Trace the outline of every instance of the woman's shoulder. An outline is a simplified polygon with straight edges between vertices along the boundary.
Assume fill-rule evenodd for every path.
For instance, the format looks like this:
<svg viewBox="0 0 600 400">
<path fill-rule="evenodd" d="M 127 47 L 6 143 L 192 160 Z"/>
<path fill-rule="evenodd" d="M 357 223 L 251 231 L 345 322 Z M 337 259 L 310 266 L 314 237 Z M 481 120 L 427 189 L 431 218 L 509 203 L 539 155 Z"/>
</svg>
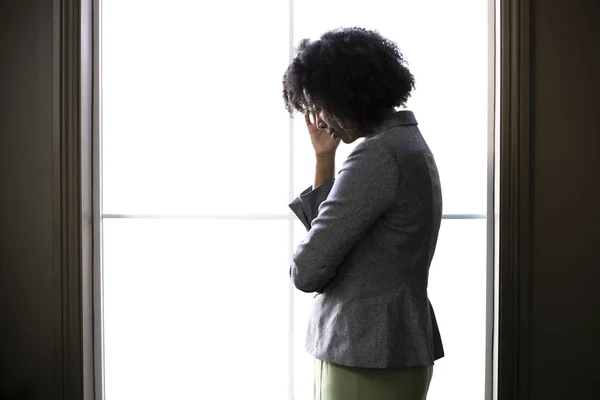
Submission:
<svg viewBox="0 0 600 400">
<path fill-rule="evenodd" d="M 396 125 L 365 139 L 360 145 L 367 146 L 380 149 L 380 151 L 388 151 L 398 155 L 407 155 L 427 151 L 428 147 L 417 125 Z"/>
<path fill-rule="evenodd" d="M 375 136 L 365 139 L 356 145 L 354 149 L 350 153 L 349 158 L 352 157 L 359 156 L 363 154 L 369 154 L 376 157 L 395 153 L 395 144 L 391 141 L 382 137 Z"/>
</svg>

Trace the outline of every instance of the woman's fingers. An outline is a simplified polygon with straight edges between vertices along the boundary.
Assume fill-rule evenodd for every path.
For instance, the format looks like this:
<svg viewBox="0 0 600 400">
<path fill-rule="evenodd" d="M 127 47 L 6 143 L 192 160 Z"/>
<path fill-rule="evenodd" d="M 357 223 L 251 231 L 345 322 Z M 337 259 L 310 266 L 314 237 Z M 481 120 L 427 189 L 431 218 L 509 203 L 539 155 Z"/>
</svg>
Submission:
<svg viewBox="0 0 600 400">
<path fill-rule="evenodd" d="M 319 117 L 317 114 L 313 114 L 314 119 L 315 123 L 314 122 L 315 126 L 319 129 L 322 129 L 322 126 L 323 122 Z"/>
<path fill-rule="evenodd" d="M 322 130 L 327 128 L 328 126 L 326 122 L 321 119 L 318 115 L 307 110 L 304 114 L 306 124 L 309 129 L 309 132 L 315 132 L 318 130 Z"/>
<path fill-rule="evenodd" d="M 328 127 L 327 123 L 316 114 L 314 114 L 315 124 L 316 125 L 318 129 L 324 129 Z"/>
<path fill-rule="evenodd" d="M 306 125 L 310 127 L 313 123 L 310 118 L 311 114 L 309 111 L 307 111 L 304 113 Z"/>
</svg>

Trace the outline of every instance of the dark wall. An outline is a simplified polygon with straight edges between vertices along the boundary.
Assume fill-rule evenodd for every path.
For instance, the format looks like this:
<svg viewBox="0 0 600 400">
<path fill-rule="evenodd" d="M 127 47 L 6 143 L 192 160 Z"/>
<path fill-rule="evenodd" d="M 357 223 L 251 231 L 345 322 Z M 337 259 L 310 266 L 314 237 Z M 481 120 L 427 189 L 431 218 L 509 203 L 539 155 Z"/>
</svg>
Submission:
<svg viewBox="0 0 600 400">
<path fill-rule="evenodd" d="M 60 304 L 56 304 L 53 269 L 52 156 L 52 1 L 38 0 L 20 0 L 16 1 L 0 1 L 0 399 L 51 399 L 55 396 L 56 363 L 55 329 L 54 321 L 60 318 Z"/>
<path fill-rule="evenodd" d="M 594 0 L 538 0 L 533 3 L 532 116 L 533 156 L 532 248 L 530 382 L 531 399 L 569 399 L 600 398 L 597 386 L 600 382 L 600 240 L 600 61 L 600 3 Z"/>
</svg>

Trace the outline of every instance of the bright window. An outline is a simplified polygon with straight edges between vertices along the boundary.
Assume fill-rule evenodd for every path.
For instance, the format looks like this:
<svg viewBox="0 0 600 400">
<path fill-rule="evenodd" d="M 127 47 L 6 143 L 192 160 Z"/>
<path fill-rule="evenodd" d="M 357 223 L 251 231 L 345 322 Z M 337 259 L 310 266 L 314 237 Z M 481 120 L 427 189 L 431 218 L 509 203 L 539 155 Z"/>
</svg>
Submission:
<svg viewBox="0 0 600 400">
<path fill-rule="evenodd" d="M 483 398 L 485 377 L 487 153 L 488 111 L 488 31 L 487 2 L 479 0 L 420 0 L 351 2 L 339 0 L 249 1 L 203 2 L 188 0 L 102 0 L 101 61 L 102 115 L 102 159 L 104 380 L 106 400 L 245 398 L 310 400 L 312 395 L 313 364 L 303 345 L 312 296 L 291 289 L 288 274 L 290 256 L 306 231 L 287 209 L 288 201 L 312 183 L 314 162 L 302 117 L 290 123 L 281 98 L 281 79 L 297 41 L 343 25 L 376 29 L 399 44 L 415 76 L 417 88 L 407 106 L 414 111 L 422 131 L 436 157 L 442 181 L 445 215 L 430 275 L 429 291 L 440 327 L 447 357 L 436 363 L 429 400 L 455 399 L 476 400 Z M 338 168 L 352 148 L 342 144 L 338 153 Z"/>
</svg>

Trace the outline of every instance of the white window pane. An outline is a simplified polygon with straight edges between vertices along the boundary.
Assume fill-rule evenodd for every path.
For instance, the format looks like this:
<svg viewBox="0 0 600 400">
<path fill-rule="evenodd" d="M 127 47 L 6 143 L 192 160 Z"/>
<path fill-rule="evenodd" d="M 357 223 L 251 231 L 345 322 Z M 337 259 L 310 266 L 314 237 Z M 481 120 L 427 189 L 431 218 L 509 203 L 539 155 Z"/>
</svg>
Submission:
<svg viewBox="0 0 600 400">
<path fill-rule="evenodd" d="M 324 31 L 343 26 L 360 26 L 376 30 L 397 43 L 409 62 L 409 66 L 416 78 L 416 88 L 407 106 L 414 111 L 422 132 L 433 151 L 439 167 L 443 188 L 445 213 L 486 213 L 487 130 L 488 50 L 487 1 L 475 0 L 448 1 L 444 0 L 402 0 L 398 1 L 378 0 L 355 2 L 340 0 L 304 0 L 295 2 L 294 42 L 306 37 L 317 39 Z M 312 154 L 303 153 L 301 149 L 296 156 L 297 168 L 304 172 L 313 163 Z M 304 185 L 304 177 L 297 185 Z"/>
<path fill-rule="evenodd" d="M 289 56 L 287 2 L 234 0 L 228 2 L 121 0 L 104 0 L 102 4 L 103 174 L 103 206 L 106 213 L 263 213 L 285 212 L 288 198 L 288 117 L 283 105 L 281 81 Z"/>
<path fill-rule="evenodd" d="M 443 220 L 435 255 L 431 265 L 428 292 L 436 314 L 444 345 L 445 357 L 436 363 L 428 400 L 440 400 L 453 399 L 476 400 L 484 398 L 485 382 L 486 311 L 486 220 Z"/>
<path fill-rule="evenodd" d="M 104 285 L 105 379 L 107 400 L 154 399 L 242 399 L 253 393 L 266 400 L 284 400 L 288 392 L 288 292 L 289 274 L 288 221 L 112 220 L 104 220 Z"/>
</svg>

